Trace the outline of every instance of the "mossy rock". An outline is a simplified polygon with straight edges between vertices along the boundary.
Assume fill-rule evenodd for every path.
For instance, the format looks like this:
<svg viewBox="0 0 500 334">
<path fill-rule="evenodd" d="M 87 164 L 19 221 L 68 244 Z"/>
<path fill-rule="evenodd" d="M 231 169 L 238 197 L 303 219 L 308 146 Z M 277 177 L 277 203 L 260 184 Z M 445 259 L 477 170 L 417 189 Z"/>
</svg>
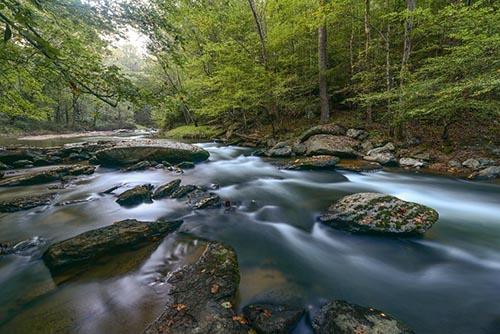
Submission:
<svg viewBox="0 0 500 334">
<path fill-rule="evenodd" d="M 357 194 L 346 196 L 331 206 L 326 214 L 320 216 L 319 220 L 324 223 L 333 227 L 338 228 L 355 233 L 365 233 L 397 235 L 405 236 L 425 233 L 438 220 L 439 216 L 435 210 L 426 206 L 416 203 L 404 201 L 393 196 L 376 193 L 357 193 Z"/>
</svg>

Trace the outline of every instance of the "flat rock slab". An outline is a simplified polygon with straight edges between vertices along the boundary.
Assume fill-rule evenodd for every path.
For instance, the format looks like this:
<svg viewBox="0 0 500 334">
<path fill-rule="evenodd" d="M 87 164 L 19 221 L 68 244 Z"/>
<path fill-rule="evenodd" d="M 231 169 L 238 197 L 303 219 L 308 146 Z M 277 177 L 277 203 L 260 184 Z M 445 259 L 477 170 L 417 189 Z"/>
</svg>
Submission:
<svg viewBox="0 0 500 334">
<path fill-rule="evenodd" d="M 93 260 L 116 251 L 126 251 L 133 247 L 138 248 L 142 245 L 146 245 L 176 230 L 182 223 L 182 221 L 166 221 L 146 222 L 130 219 L 112 223 L 114 224 L 108 226 L 86 232 L 66 240 L 51 245 L 43 255 L 43 258 L 46 264 L 53 273 L 58 272 L 73 265 L 87 264 Z"/>
<path fill-rule="evenodd" d="M 89 175 L 95 173 L 95 167 L 86 165 L 73 165 L 69 166 L 66 166 L 54 168 L 37 172 L 26 174 L 16 176 L 4 179 L 0 182 L 0 186 L 18 186 L 38 184 L 48 183 L 56 181 L 69 176 Z"/>
<path fill-rule="evenodd" d="M 54 199 L 56 195 L 55 193 L 49 193 L 47 194 L 18 198 L 8 201 L 4 201 L 0 202 L 0 212 L 13 212 L 31 209 L 36 207 L 50 205 Z"/>
<path fill-rule="evenodd" d="M 315 334 L 415 334 L 415 332 L 400 321 L 385 313 L 375 309 L 352 304 L 340 300 L 328 303 L 321 308 L 314 319 L 313 326 Z"/>
<path fill-rule="evenodd" d="M 283 167 L 283 169 L 296 170 L 314 170 L 325 169 L 335 167 L 337 163 L 341 160 L 337 157 L 328 155 L 320 155 L 318 156 L 314 156 L 305 158 L 297 159 L 288 164 Z"/>
<path fill-rule="evenodd" d="M 158 187 L 154 192 L 152 196 L 152 198 L 156 200 L 164 198 L 169 196 L 175 192 L 179 187 L 181 183 L 181 179 L 175 179 L 171 181 Z"/>
<path fill-rule="evenodd" d="M 135 164 L 141 161 L 166 161 L 173 164 L 187 161 L 192 162 L 200 162 L 208 159 L 209 153 L 205 150 L 197 146 L 184 143 L 164 141 L 146 140 L 135 140 L 129 141 L 118 142 L 115 146 L 103 149 L 96 152 L 96 162 L 104 166 L 119 166 Z"/>
<path fill-rule="evenodd" d="M 296 308 L 284 305 L 260 304 L 253 304 L 247 306 L 243 309 L 243 313 L 246 317 L 253 328 L 260 334 L 289 334 L 294 330 L 304 313 L 304 309 Z"/>
<path fill-rule="evenodd" d="M 310 137 L 321 134 L 330 135 L 342 136 L 346 135 L 347 130 L 346 129 L 346 128 L 340 125 L 331 123 L 333 124 L 328 124 L 320 125 L 313 127 L 307 130 L 298 137 L 298 142 L 303 142 L 309 139 Z"/>
<path fill-rule="evenodd" d="M 233 311 L 232 306 L 239 284 L 239 273 L 237 257 L 233 249 L 221 243 L 210 242 L 200 258 L 193 264 L 184 267 L 174 272 L 168 281 L 172 286 L 169 293 L 170 298 L 162 314 L 151 324 L 145 329 L 144 334 L 156 334 L 160 333 L 181 334 L 222 333 L 227 334 L 248 334 L 248 328 Z"/>
<path fill-rule="evenodd" d="M 437 212 L 433 209 L 423 205 L 411 202 L 404 201 L 393 196 L 377 193 L 359 193 L 344 197 L 328 209 L 328 213 L 320 216 L 319 220 L 324 223 L 333 227 L 356 233 L 390 234 L 403 236 L 417 234 L 422 234 L 428 230 L 438 220 L 439 216 Z"/>
</svg>

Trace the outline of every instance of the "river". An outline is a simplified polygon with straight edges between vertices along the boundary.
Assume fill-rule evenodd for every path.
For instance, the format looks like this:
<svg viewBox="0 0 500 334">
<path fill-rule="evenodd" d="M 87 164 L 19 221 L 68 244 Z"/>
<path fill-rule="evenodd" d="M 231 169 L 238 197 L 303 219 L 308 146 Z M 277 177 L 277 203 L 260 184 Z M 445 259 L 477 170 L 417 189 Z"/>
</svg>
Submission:
<svg viewBox="0 0 500 334">
<path fill-rule="evenodd" d="M 99 167 L 94 175 L 84 177 L 60 192 L 56 201 L 87 200 L 78 204 L 31 209 L 27 211 L 0 214 L 0 242 L 10 242 L 37 237 L 47 241 L 29 254 L 0 257 L 0 333 L 118 333 L 139 333 L 160 313 L 168 292 L 165 280 L 169 272 L 186 262 L 198 251 L 197 237 L 221 241 L 231 245 L 237 252 L 241 276 L 238 305 L 239 309 L 251 302 L 264 299 L 277 302 L 284 296 L 291 296 L 312 314 L 326 301 L 339 299 L 380 309 L 400 319 L 421 334 L 499 334 L 500 327 L 500 185 L 411 173 L 379 172 L 361 173 L 340 170 L 322 171 L 282 171 L 261 158 L 250 156 L 251 149 L 205 143 L 199 144 L 210 152 L 211 158 L 180 176 L 163 170 L 124 173 Z M 184 223 L 179 232 L 165 238 L 151 256 L 140 253 L 109 258 L 97 264 L 95 269 L 75 280 L 55 286 L 40 256 L 50 243 L 127 218 L 143 220 L 183 219 Z M 363 191 L 381 192 L 430 206 L 439 212 L 440 220 L 421 238 L 394 238 L 354 235 L 319 224 L 315 218 L 333 202 L 345 195 Z M 148 183 L 159 185 L 180 177 L 183 183 L 202 185 L 218 184 L 220 188 L 214 191 L 224 200 L 230 200 L 236 210 L 217 209 L 192 211 L 181 201 L 166 199 L 128 209 L 120 207 L 112 194 L 101 193 L 117 184 L 127 187 Z M 46 192 L 47 185 L 18 188 L 0 188 L 0 200 L 18 195 Z M 304 319 L 294 333 L 313 333 Z"/>
</svg>

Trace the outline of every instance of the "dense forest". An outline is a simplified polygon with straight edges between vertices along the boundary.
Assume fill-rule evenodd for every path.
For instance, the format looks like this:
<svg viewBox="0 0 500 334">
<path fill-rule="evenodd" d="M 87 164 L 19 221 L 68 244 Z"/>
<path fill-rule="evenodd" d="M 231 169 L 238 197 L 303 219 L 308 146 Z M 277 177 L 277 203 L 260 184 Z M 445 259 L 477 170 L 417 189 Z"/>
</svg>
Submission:
<svg viewBox="0 0 500 334">
<path fill-rule="evenodd" d="M 83 130 L 143 126 L 169 129 L 182 124 L 232 126 L 248 132 L 260 130 L 282 136 L 300 126 L 336 121 L 359 127 L 381 129 L 385 134 L 401 138 L 411 131 L 430 128 L 439 138 L 448 139 L 450 131 L 477 133 L 478 128 L 492 139 L 499 128 L 500 102 L 500 6 L 496 1 L 452 0 L 357 0 L 220 0 L 151 0 L 147 2 L 59 0 L 46 2 L 38 0 L 1 0 L 0 5 L 0 27 L 3 37 L 0 49 L 0 115 L 5 133 L 14 130 Z M 124 42 L 131 29 L 145 36 L 147 46 Z"/>
</svg>

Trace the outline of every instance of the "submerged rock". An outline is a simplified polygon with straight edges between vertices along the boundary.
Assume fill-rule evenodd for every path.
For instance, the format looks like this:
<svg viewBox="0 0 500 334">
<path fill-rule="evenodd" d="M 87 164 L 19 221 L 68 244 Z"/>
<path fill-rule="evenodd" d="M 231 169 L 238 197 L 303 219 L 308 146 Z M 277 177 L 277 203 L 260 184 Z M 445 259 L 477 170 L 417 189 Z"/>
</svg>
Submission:
<svg viewBox="0 0 500 334">
<path fill-rule="evenodd" d="M 174 166 L 181 169 L 190 169 L 195 168 L 195 164 L 193 162 L 189 161 L 184 161 Z"/>
<path fill-rule="evenodd" d="M 361 144 L 358 140 L 345 136 L 329 135 L 321 134 L 319 135 L 315 135 L 309 138 L 304 144 L 306 148 L 306 155 L 310 156 L 319 155 L 330 155 L 342 157 L 356 157 L 358 154 L 356 148 Z"/>
<path fill-rule="evenodd" d="M 222 333 L 227 334 L 248 334 L 248 329 L 234 311 L 232 307 L 240 280 L 237 257 L 233 249 L 221 243 L 209 243 L 202 255 L 195 263 L 183 267 L 173 273 L 168 281 L 172 286 L 169 293 L 170 298 L 161 315 L 145 329 L 144 334 L 156 334 L 160 333 L 181 334 Z"/>
<path fill-rule="evenodd" d="M 319 156 L 314 156 L 306 158 L 297 159 L 287 165 L 283 166 L 284 169 L 297 170 L 309 170 L 330 168 L 334 167 L 341 160 L 337 157 L 328 155 L 317 155 Z"/>
<path fill-rule="evenodd" d="M 66 240 L 52 244 L 42 256 L 46 264 L 52 272 L 58 272 L 72 265 L 89 263 L 98 258 L 113 252 L 131 250 L 132 247 L 139 248 L 140 246 L 149 244 L 156 239 L 174 231 L 182 224 L 182 221 L 166 221 L 146 222 L 130 219 L 112 223 L 114 224 L 108 226 L 86 232 Z"/>
<path fill-rule="evenodd" d="M 145 140 L 135 140 L 131 141 L 120 142 L 115 146 L 103 149 L 96 152 L 96 161 L 105 166 L 116 166 L 133 164 L 143 160 L 167 161 L 170 163 L 179 163 L 185 161 L 196 162 L 200 162 L 208 159 L 209 153 L 203 149 L 197 146 L 183 143 L 163 141 Z"/>
<path fill-rule="evenodd" d="M 319 220 L 325 224 L 351 232 L 358 233 L 390 234 L 399 235 L 424 234 L 438 219 L 439 215 L 435 210 L 426 206 L 415 203 L 404 201 L 393 196 L 376 193 L 357 193 L 357 194 L 346 196 L 330 207 L 327 214 L 320 216 Z"/>
<path fill-rule="evenodd" d="M 0 212 L 14 212 L 18 211 L 31 209 L 36 207 L 50 205 L 54 199 L 56 195 L 55 193 L 49 193 L 47 194 L 17 198 L 12 200 L 4 201 L 0 202 Z"/>
<path fill-rule="evenodd" d="M 415 334 L 415 332 L 400 321 L 394 318 L 390 315 L 375 309 L 347 303 L 346 301 L 339 300 L 328 303 L 321 308 L 314 319 L 313 326 L 315 334 Z"/>
<path fill-rule="evenodd" d="M 181 179 L 175 179 L 166 184 L 162 185 L 155 190 L 152 196 L 152 198 L 156 200 L 164 198 L 169 196 L 176 191 L 179 187 L 181 183 Z"/>
<path fill-rule="evenodd" d="M 284 305 L 260 304 L 247 305 L 243 310 L 243 313 L 246 317 L 253 328 L 260 334 L 288 334 L 292 332 L 303 315 L 304 313 L 304 309 L 297 308 Z"/>
<path fill-rule="evenodd" d="M 143 185 L 135 187 L 131 189 L 127 190 L 119 195 L 116 201 L 119 204 L 123 206 L 128 206 L 137 205 L 142 203 L 151 201 L 151 192 L 152 186 L 148 184 L 149 185 Z"/>
</svg>

